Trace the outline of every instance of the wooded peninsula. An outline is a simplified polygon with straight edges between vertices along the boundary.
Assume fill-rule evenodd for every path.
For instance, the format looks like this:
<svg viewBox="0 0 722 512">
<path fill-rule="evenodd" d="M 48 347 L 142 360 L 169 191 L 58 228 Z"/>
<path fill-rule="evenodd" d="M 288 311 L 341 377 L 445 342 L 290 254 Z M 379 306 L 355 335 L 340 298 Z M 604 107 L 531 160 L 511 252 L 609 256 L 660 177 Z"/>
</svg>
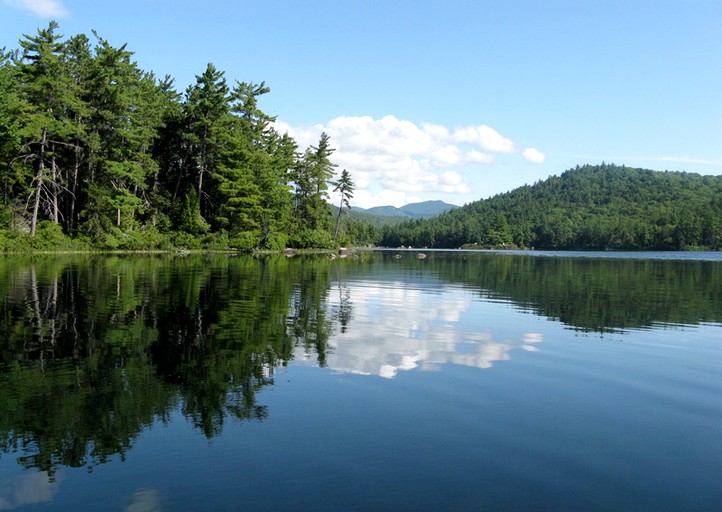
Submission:
<svg viewBox="0 0 722 512">
<path fill-rule="evenodd" d="M 178 93 L 171 77 L 160 78 L 139 68 L 126 46 L 115 47 L 96 33 L 65 38 L 54 21 L 34 35 L 23 35 L 16 50 L 0 49 L 0 171 L 2 190 L 0 209 L 0 251 L 101 249 L 105 250 L 230 249 L 332 248 L 341 245 L 384 246 L 569 249 L 670 250 L 722 249 L 722 177 L 679 172 L 659 172 L 607 164 L 578 167 L 543 181 L 461 207 L 434 218 L 384 225 L 348 215 L 355 185 L 348 170 L 338 171 L 331 158 L 334 151 L 329 135 L 322 134 L 317 144 L 301 151 L 295 139 L 274 129 L 274 118 L 258 108 L 259 98 L 271 90 L 265 83 L 239 82 L 229 85 L 224 72 L 209 63 L 193 84 Z M 328 191 L 337 191 L 341 200 L 332 213 Z"/>
</svg>

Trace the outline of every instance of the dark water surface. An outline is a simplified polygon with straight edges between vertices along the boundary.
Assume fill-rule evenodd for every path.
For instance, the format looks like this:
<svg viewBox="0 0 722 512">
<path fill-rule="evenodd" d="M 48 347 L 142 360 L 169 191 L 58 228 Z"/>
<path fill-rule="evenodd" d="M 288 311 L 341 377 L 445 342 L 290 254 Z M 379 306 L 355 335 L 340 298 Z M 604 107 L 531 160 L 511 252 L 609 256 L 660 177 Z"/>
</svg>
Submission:
<svg viewBox="0 0 722 512">
<path fill-rule="evenodd" d="M 722 257 L 718 254 L 523 254 L 432 252 L 423 260 L 407 252 L 363 252 L 347 259 L 219 256 L 3 257 L 0 265 L 0 510 L 112 510 L 134 512 L 190 510 L 262 510 L 717 511 L 722 510 Z"/>
</svg>

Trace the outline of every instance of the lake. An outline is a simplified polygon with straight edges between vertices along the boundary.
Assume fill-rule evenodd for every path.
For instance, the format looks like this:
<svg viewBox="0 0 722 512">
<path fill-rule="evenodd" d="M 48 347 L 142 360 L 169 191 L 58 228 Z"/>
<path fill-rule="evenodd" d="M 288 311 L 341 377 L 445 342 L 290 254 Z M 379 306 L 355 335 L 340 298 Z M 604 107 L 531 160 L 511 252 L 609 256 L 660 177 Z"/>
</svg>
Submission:
<svg viewBox="0 0 722 512">
<path fill-rule="evenodd" d="M 106 510 L 136 512 L 191 510 L 352 511 L 414 510 L 565 511 L 722 511 L 722 253 L 528 253 L 428 251 L 422 260 L 416 251 L 360 251 L 347 258 L 264 256 L 0 256 L 0 510 Z"/>
</svg>

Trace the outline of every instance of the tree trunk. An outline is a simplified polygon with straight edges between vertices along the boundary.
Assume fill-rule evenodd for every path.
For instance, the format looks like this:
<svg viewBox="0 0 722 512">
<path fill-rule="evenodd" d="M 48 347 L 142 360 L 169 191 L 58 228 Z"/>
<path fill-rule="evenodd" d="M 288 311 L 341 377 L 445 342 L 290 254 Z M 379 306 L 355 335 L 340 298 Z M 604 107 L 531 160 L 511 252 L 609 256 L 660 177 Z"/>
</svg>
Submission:
<svg viewBox="0 0 722 512">
<path fill-rule="evenodd" d="M 58 224 L 59 220 L 58 193 L 59 188 L 58 183 L 59 178 L 55 161 L 55 153 L 53 147 L 53 154 L 51 158 L 51 171 L 52 193 L 52 221 L 56 224 Z"/>
<path fill-rule="evenodd" d="M 341 203 L 337 217 L 336 225 L 335 227 L 334 240 L 336 240 L 338 236 L 340 225 L 340 221 L 343 209 L 343 203 Z"/>
<path fill-rule="evenodd" d="M 43 127 L 39 155 L 39 160 L 38 173 L 36 177 L 37 182 L 31 223 L 30 236 L 35 237 L 38 216 L 40 201 L 40 197 L 44 179 L 43 177 L 44 171 L 44 152 L 46 141 L 46 129 Z"/>
<path fill-rule="evenodd" d="M 74 233 L 75 221 L 76 198 L 79 172 L 81 163 L 80 158 L 80 140 L 76 138 L 76 142 L 74 150 L 74 161 L 72 177 L 70 188 L 70 195 L 66 223 L 69 233 Z"/>
<path fill-rule="evenodd" d="M 42 181 L 39 180 L 35 194 L 35 197 L 31 222 L 30 236 L 33 237 L 35 236 L 36 230 L 39 207 L 40 200 L 41 186 Z"/>
</svg>

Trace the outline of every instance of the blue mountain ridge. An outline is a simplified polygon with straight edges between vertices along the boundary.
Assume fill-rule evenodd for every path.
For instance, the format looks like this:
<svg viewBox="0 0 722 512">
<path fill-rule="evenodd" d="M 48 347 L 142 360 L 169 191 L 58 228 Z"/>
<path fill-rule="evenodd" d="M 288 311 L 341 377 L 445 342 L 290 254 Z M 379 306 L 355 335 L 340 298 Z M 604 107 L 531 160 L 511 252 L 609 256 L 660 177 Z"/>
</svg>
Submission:
<svg viewBox="0 0 722 512">
<path fill-rule="evenodd" d="M 432 218 L 452 209 L 458 208 L 458 206 L 439 200 L 431 200 L 422 202 L 408 204 L 401 207 L 387 206 L 381 206 L 365 209 L 356 207 L 352 207 L 352 211 L 366 213 L 379 216 L 417 218 Z"/>
</svg>

